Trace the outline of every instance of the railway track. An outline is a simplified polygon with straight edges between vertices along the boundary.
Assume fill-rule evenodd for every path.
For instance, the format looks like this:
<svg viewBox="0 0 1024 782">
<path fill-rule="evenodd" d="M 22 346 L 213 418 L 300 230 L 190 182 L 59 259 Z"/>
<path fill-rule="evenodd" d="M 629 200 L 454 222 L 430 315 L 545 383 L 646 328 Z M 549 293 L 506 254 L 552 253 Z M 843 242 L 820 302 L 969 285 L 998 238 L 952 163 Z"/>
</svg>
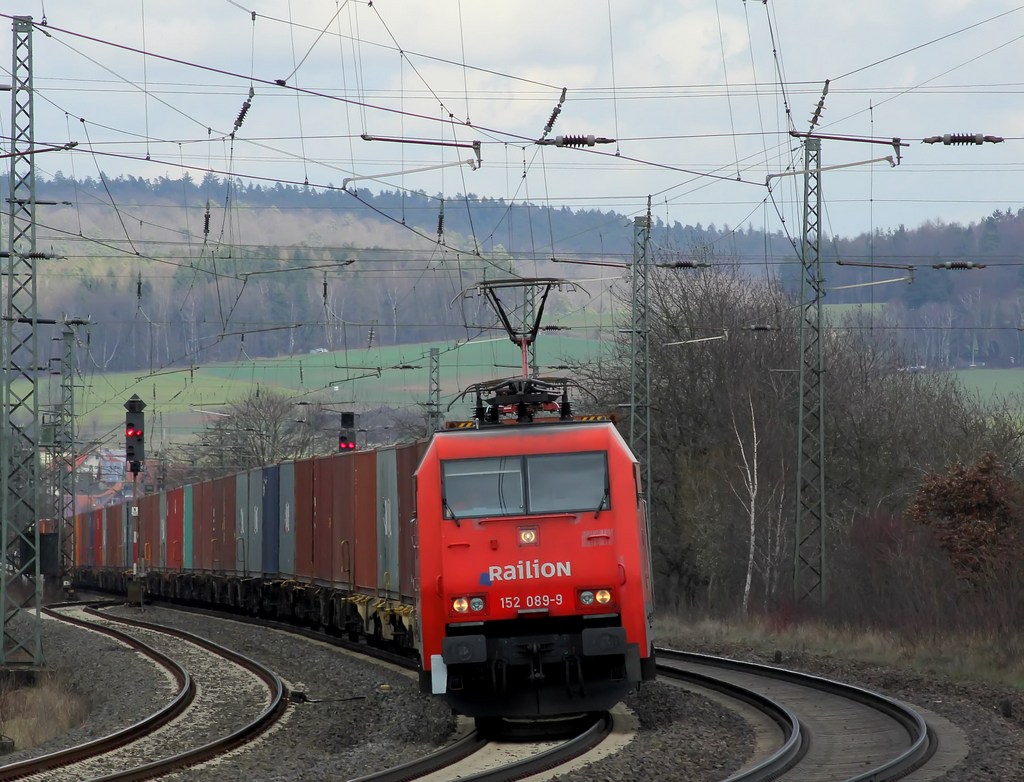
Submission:
<svg viewBox="0 0 1024 782">
<path fill-rule="evenodd" d="M 415 779 L 424 782 L 444 782 L 456 778 L 463 782 L 503 782 L 525 778 L 566 764 L 593 749 L 608 737 L 616 727 L 615 718 L 610 712 L 593 715 L 583 715 L 574 719 L 552 721 L 540 729 L 532 731 L 535 735 L 528 739 L 507 740 L 507 735 L 513 731 L 493 728 L 485 734 L 478 730 L 467 730 L 458 738 L 437 751 L 390 768 L 355 778 L 352 782 L 402 782 Z M 332 645 L 344 650 L 411 671 L 415 670 L 415 662 L 406 657 L 309 629 L 272 621 L 232 615 L 229 620 L 274 629 Z M 226 619 L 222 613 L 201 609 L 172 606 L 176 609 Z"/>
<path fill-rule="evenodd" d="M 765 666 L 659 648 L 659 675 L 664 679 L 681 679 L 691 688 L 711 689 L 744 704 L 744 716 L 753 723 L 758 740 L 755 755 L 728 782 L 760 782 L 768 780 L 895 780 L 926 761 L 935 744 L 922 718 L 904 704 L 853 686 Z M 11 779 L 142 779 L 200 763 L 244 743 L 283 712 L 286 700 L 283 684 L 271 673 L 260 674 L 238 668 L 238 662 L 217 662 L 226 650 L 182 631 L 65 606 L 49 613 L 118 638 L 156 661 L 166 672 L 162 707 L 145 720 L 101 739 L 42 757 L 0 767 L 0 781 Z M 561 766 L 607 740 L 615 720 L 607 714 L 580 724 L 568 739 L 509 741 L 468 730 L 440 750 L 399 765 L 359 777 L 339 776 L 365 782 L 388 782 L 417 779 L 433 782 L 455 778 L 480 781 L 520 779 Z M 293 632 L 362 652 L 373 651 L 313 631 Z M 224 702 L 245 704 L 245 715 L 217 715 Z M 182 741 L 182 727 L 195 725 L 193 738 Z M 605 743 L 600 752 L 611 752 L 614 740 Z M 210 699 L 196 703 L 196 690 Z M 387 662 L 409 665 L 393 656 Z M 173 730 L 161 729 L 174 719 Z M 184 710 L 195 716 L 179 718 Z M 124 631 L 116 625 L 135 625 Z"/>
<path fill-rule="evenodd" d="M 279 677 L 251 659 L 187 632 L 122 617 L 114 617 L 81 605 L 66 605 L 44 609 L 51 618 L 102 633 L 146 655 L 165 671 L 169 682 L 167 703 L 147 718 L 114 733 L 74 747 L 0 767 L 0 780 L 112 780 L 122 781 L 147 779 L 212 759 L 258 736 L 283 714 L 287 704 L 287 692 Z"/>
<path fill-rule="evenodd" d="M 754 726 L 759 738 L 757 756 L 744 768 L 728 778 L 728 782 L 765 782 L 779 778 L 791 782 L 868 781 L 877 782 L 900 779 L 926 762 L 937 746 L 925 720 L 907 705 L 869 690 L 819 677 L 762 665 L 667 649 L 658 649 L 660 675 L 715 690 L 751 705 L 768 717 L 767 723 Z"/>
<path fill-rule="evenodd" d="M 414 779 L 420 782 L 444 782 L 455 779 L 465 782 L 509 782 L 554 769 L 579 757 L 605 740 L 613 730 L 615 722 L 612 713 L 605 712 L 600 714 L 581 717 L 573 721 L 574 728 L 570 729 L 568 738 L 549 740 L 538 738 L 527 741 L 488 740 L 475 730 L 453 744 L 431 755 L 390 769 L 357 778 L 349 782 L 401 782 Z M 560 734 L 566 731 L 566 725 L 559 725 L 554 729 Z"/>
</svg>

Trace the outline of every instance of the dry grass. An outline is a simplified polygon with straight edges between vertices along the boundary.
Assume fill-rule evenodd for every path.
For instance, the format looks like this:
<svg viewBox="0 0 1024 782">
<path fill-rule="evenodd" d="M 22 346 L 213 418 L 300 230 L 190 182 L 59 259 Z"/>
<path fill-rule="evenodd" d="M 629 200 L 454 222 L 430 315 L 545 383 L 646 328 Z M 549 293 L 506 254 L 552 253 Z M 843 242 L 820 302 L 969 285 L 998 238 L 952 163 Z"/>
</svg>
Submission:
<svg viewBox="0 0 1024 782">
<path fill-rule="evenodd" d="M 43 674 L 34 685 L 25 687 L 0 689 L 0 733 L 12 739 L 16 751 L 41 744 L 82 723 L 88 714 L 88 706 L 83 698 L 71 690 L 65 678 L 57 674 Z"/>
<path fill-rule="evenodd" d="M 957 679 L 992 682 L 1024 687 L 1024 634 L 1014 633 L 960 635 L 942 634 L 905 636 L 895 633 L 832 627 L 816 623 L 789 623 L 779 628 L 763 618 L 729 623 L 712 619 L 686 620 L 676 616 L 661 616 L 655 623 L 656 643 L 683 648 L 744 648 L 770 655 L 775 651 L 796 652 L 912 669 L 924 673 L 941 673 Z"/>
</svg>

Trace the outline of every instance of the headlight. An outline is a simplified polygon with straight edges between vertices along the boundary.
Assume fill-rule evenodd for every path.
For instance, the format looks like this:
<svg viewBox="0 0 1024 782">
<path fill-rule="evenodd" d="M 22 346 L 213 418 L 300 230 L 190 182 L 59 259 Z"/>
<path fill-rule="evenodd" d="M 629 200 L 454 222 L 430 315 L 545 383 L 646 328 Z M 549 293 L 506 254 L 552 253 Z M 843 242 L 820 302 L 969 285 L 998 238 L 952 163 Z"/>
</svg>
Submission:
<svg viewBox="0 0 1024 782">
<path fill-rule="evenodd" d="M 452 606 L 455 612 L 462 613 L 466 613 L 469 607 L 469 601 L 465 598 L 461 597 L 453 600 Z"/>
<path fill-rule="evenodd" d="M 519 528 L 519 539 L 520 545 L 534 545 L 538 543 L 539 537 L 537 528 L 530 527 Z"/>
<path fill-rule="evenodd" d="M 595 597 L 593 592 L 588 590 L 584 590 L 579 593 L 579 600 L 581 604 L 589 606 L 593 604 Z"/>
<path fill-rule="evenodd" d="M 474 597 L 470 599 L 469 604 L 470 609 L 474 612 L 478 612 L 483 611 L 484 607 L 484 599 L 481 597 Z"/>
<path fill-rule="evenodd" d="M 595 596 L 598 603 L 604 605 L 611 601 L 611 591 L 604 589 L 602 589 L 597 591 Z"/>
</svg>

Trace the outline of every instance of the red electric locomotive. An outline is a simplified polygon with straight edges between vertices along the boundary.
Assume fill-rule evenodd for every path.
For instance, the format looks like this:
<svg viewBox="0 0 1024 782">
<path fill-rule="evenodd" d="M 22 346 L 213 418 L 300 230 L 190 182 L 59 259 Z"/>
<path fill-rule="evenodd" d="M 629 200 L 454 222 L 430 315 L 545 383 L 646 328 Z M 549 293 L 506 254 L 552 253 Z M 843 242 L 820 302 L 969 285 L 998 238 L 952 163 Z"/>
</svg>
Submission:
<svg viewBox="0 0 1024 782">
<path fill-rule="evenodd" d="M 477 408 L 472 428 L 454 428 L 435 434 L 416 472 L 419 582 L 418 606 L 421 625 L 421 690 L 444 697 L 456 711 L 479 718 L 545 716 L 608 709 L 655 672 L 652 634 L 653 604 L 647 525 L 637 462 L 611 420 L 581 420 L 570 413 L 565 382 L 524 378 L 476 388 Z"/>
</svg>

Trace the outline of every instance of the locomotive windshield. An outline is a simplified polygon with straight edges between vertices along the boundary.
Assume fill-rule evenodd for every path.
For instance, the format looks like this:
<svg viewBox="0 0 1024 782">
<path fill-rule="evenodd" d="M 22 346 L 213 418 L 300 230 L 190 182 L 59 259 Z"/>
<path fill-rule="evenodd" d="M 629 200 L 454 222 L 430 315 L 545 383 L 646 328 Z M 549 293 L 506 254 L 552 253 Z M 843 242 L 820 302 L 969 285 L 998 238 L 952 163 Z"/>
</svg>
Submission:
<svg viewBox="0 0 1024 782">
<path fill-rule="evenodd" d="M 607 458 L 605 452 L 587 452 L 503 457 L 449 461 L 441 463 L 445 518 L 536 514 L 558 512 L 595 511 L 609 505 Z"/>
</svg>

